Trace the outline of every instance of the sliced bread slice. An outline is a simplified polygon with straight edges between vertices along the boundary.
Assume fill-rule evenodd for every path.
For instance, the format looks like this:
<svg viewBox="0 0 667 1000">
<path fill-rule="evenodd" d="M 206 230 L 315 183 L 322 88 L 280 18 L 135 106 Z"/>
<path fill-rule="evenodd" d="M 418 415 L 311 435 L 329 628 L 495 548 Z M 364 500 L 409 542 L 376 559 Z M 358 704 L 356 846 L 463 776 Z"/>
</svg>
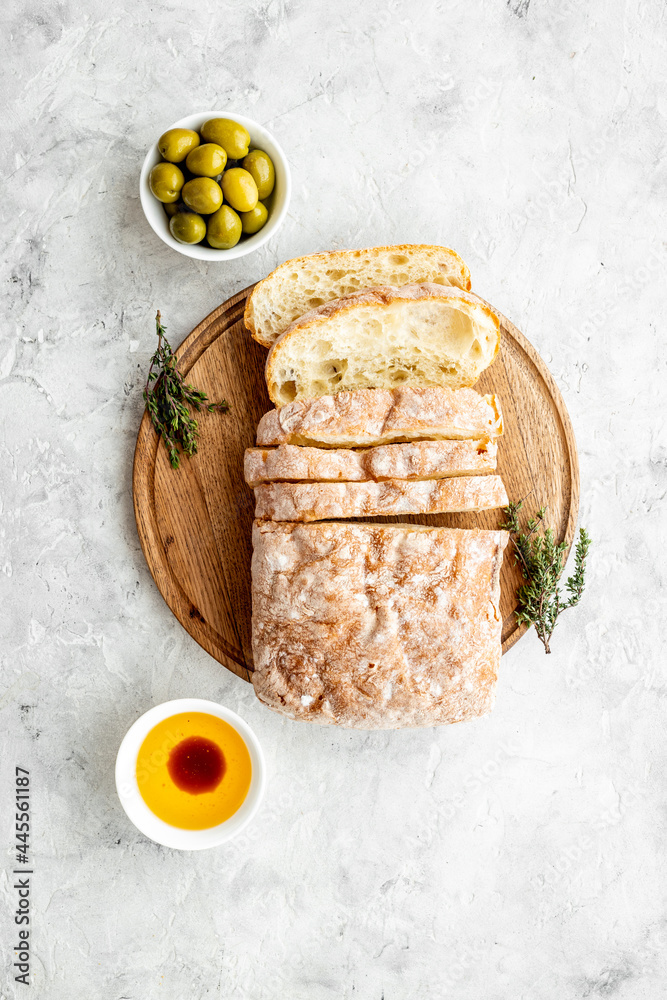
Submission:
<svg viewBox="0 0 667 1000">
<path fill-rule="evenodd" d="M 450 439 L 494 440 L 503 433 L 502 415 L 496 395 L 481 395 L 472 389 L 451 390 L 433 387 L 423 388 L 404 387 L 390 390 L 368 389 L 295 402 L 263 415 L 258 425 L 257 444 L 263 446 L 286 444 L 328 447 L 367 447 L 396 442 Z"/>
<path fill-rule="evenodd" d="M 297 483 L 286 482 L 261 484 L 255 488 L 256 518 L 280 521 L 307 522 L 331 519 L 391 515 L 449 513 L 490 509 L 506 506 L 509 501 L 500 476 L 491 475 L 478 477 L 462 477 L 439 480 L 416 481 L 392 480 L 383 482 Z"/>
<path fill-rule="evenodd" d="M 247 302 L 244 321 L 254 338 L 269 348 L 291 323 L 307 312 L 325 303 L 364 288 L 389 285 L 400 286 L 424 281 L 470 289 L 470 276 L 468 268 L 454 251 L 444 247 L 424 245 L 400 245 L 321 253 L 286 261 L 256 285 Z"/>
<path fill-rule="evenodd" d="M 456 388 L 471 386 L 496 357 L 500 343 L 499 319 L 482 299 L 458 288 L 423 283 L 401 287 L 375 288 L 354 293 L 313 310 L 292 324 L 273 345 L 267 359 L 266 378 L 269 395 L 275 405 L 282 406 L 295 400 L 366 388 L 393 388 L 398 385 Z"/>
<path fill-rule="evenodd" d="M 384 445 L 362 450 L 340 449 L 327 449 L 281 445 L 276 448 L 250 448 L 245 451 L 244 470 L 246 483 L 254 487 L 263 482 L 280 481 L 315 482 L 347 482 L 382 481 L 391 479 L 414 480 L 442 479 L 457 476 L 477 475 L 493 471 L 496 467 L 497 444 L 489 441 L 421 441 L 417 442 Z"/>
</svg>

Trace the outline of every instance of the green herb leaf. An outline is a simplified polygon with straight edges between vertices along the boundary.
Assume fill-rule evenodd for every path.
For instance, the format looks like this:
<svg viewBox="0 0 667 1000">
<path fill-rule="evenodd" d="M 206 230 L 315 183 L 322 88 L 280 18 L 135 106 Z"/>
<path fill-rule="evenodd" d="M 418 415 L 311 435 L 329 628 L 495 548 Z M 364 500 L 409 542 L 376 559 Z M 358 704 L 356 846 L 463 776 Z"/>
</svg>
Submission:
<svg viewBox="0 0 667 1000">
<path fill-rule="evenodd" d="M 547 653 L 551 652 L 550 643 L 559 615 L 565 610 L 579 603 L 584 589 L 586 561 L 591 541 L 585 529 L 581 528 L 575 552 L 575 572 L 567 581 L 565 587 L 566 595 L 559 591 L 558 584 L 564 568 L 567 547 L 564 542 L 556 543 L 552 528 L 543 526 L 547 508 L 541 507 L 534 517 L 527 520 L 527 532 L 522 532 L 519 520 L 519 513 L 524 501 L 511 502 L 504 510 L 506 519 L 501 527 L 510 532 L 516 562 L 520 567 L 525 583 L 518 591 L 519 608 L 516 612 L 518 623 L 533 626 Z"/>
<path fill-rule="evenodd" d="M 206 394 L 186 382 L 178 369 L 178 362 L 166 338 L 159 310 L 156 315 L 156 330 L 158 338 L 158 347 L 152 358 L 143 395 L 146 410 L 157 433 L 161 435 L 173 469 L 178 469 L 180 462 L 180 452 L 190 457 L 197 452 L 198 424 L 189 407 L 199 412 L 204 408 L 209 412 L 229 412 L 229 404 L 224 400 L 218 403 L 210 403 Z"/>
</svg>

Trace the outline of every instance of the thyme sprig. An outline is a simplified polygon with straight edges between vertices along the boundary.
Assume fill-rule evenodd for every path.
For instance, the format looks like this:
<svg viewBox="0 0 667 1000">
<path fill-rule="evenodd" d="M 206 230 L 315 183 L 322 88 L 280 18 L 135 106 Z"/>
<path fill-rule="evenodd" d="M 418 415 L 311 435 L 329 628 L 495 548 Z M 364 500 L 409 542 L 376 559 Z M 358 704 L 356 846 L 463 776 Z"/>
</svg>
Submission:
<svg viewBox="0 0 667 1000">
<path fill-rule="evenodd" d="M 522 532 L 519 522 L 519 514 L 524 501 L 511 502 L 504 510 L 506 520 L 501 527 L 510 532 L 516 561 L 526 582 L 518 590 L 519 607 L 516 613 L 518 622 L 528 626 L 533 625 L 547 655 L 551 652 L 550 643 L 559 615 L 567 609 L 579 603 L 584 589 L 586 560 L 592 540 L 584 529 L 580 530 L 575 552 L 574 574 L 566 580 L 565 593 L 559 590 L 558 584 L 564 568 L 567 546 L 565 542 L 556 542 L 552 528 L 545 526 L 546 507 L 541 507 L 533 518 L 527 520 L 527 531 Z"/>
<path fill-rule="evenodd" d="M 146 409 L 157 433 L 161 435 L 173 468 L 178 469 L 180 462 L 179 446 L 184 454 L 191 457 L 197 450 L 198 424 L 189 407 L 199 412 L 204 408 L 210 412 L 228 412 L 229 406 L 225 399 L 219 403 L 209 403 L 207 395 L 186 382 L 178 367 L 178 360 L 165 336 L 165 328 L 161 322 L 161 315 L 159 310 L 156 315 L 156 330 L 158 338 L 158 347 L 151 359 L 148 375 L 143 395 Z"/>
</svg>

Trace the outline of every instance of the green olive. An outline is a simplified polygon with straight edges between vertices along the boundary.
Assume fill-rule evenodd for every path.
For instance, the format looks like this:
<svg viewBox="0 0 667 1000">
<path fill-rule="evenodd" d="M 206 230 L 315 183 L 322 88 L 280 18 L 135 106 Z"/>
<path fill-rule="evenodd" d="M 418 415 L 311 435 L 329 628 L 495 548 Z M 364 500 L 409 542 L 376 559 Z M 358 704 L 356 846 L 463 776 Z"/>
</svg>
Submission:
<svg viewBox="0 0 667 1000">
<path fill-rule="evenodd" d="M 242 229 L 241 220 L 235 211 L 227 205 L 223 205 L 220 209 L 209 217 L 207 229 L 207 236 L 209 244 L 216 249 L 229 249 L 236 245 L 241 237 Z"/>
<path fill-rule="evenodd" d="M 257 186 L 259 199 L 265 199 L 272 193 L 275 182 L 275 171 L 273 163 L 269 156 L 261 150 L 257 149 L 253 149 L 244 159 L 242 163 L 243 168 L 249 172 L 255 181 Z"/>
<path fill-rule="evenodd" d="M 186 160 L 186 167 L 193 175 L 215 178 L 221 174 L 225 167 L 227 160 L 227 154 L 222 147 L 214 143 L 206 143 L 199 146 L 190 152 Z"/>
<path fill-rule="evenodd" d="M 206 177 L 197 177 L 185 183 L 182 192 L 182 198 L 186 205 L 195 212 L 203 214 L 210 214 L 219 209 L 223 201 L 223 194 L 219 185 L 213 179 Z"/>
<path fill-rule="evenodd" d="M 241 159 L 247 154 L 250 142 L 250 135 L 243 126 L 232 120 L 224 118 L 214 118 L 205 122 L 200 129 L 201 137 L 205 142 L 218 144 L 224 148 L 229 158 L 234 159 Z"/>
<path fill-rule="evenodd" d="M 258 191 L 256 183 L 249 172 L 241 168 L 232 168 L 224 173 L 221 181 L 222 189 L 225 199 L 236 211 L 243 212 L 251 211 L 258 203 Z"/>
<path fill-rule="evenodd" d="M 178 212 L 183 211 L 184 207 L 183 203 L 179 200 L 179 201 L 172 203 L 167 203 L 163 206 L 165 210 L 168 217 L 170 218 Z"/>
<path fill-rule="evenodd" d="M 153 167 L 149 176 L 149 185 L 152 193 L 158 200 L 164 203 L 172 203 L 178 200 L 185 181 L 184 175 L 178 166 L 169 162 L 160 162 Z"/>
<path fill-rule="evenodd" d="M 202 216 L 192 212 L 183 211 L 177 213 L 171 218 L 169 226 L 172 236 L 179 242 L 186 244 L 195 244 L 201 242 L 206 235 L 206 223 Z"/>
<path fill-rule="evenodd" d="M 258 202 L 256 206 L 250 211 L 240 213 L 243 233 L 250 235 L 257 233 L 266 223 L 268 216 L 268 210 L 262 202 Z"/>
<path fill-rule="evenodd" d="M 158 141 L 158 148 L 164 159 L 173 163 L 181 163 L 188 155 L 200 142 L 200 137 L 196 131 L 180 128 L 175 128 L 169 130 L 162 135 Z"/>
</svg>

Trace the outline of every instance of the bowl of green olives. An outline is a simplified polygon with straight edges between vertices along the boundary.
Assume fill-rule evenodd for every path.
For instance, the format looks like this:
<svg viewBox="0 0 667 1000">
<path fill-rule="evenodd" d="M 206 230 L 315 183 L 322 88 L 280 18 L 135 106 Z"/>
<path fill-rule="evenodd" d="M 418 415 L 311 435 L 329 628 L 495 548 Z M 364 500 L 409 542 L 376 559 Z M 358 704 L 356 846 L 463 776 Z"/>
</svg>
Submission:
<svg viewBox="0 0 667 1000">
<path fill-rule="evenodd" d="M 140 177 L 140 199 L 147 221 L 163 242 L 184 255 L 201 260 L 227 260 L 243 256 L 263 245 L 280 226 L 285 217 L 290 199 L 291 183 L 288 161 L 278 143 L 264 127 L 248 118 L 228 112 L 192 115 L 181 119 L 164 132 L 145 158 Z"/>
</svg>

